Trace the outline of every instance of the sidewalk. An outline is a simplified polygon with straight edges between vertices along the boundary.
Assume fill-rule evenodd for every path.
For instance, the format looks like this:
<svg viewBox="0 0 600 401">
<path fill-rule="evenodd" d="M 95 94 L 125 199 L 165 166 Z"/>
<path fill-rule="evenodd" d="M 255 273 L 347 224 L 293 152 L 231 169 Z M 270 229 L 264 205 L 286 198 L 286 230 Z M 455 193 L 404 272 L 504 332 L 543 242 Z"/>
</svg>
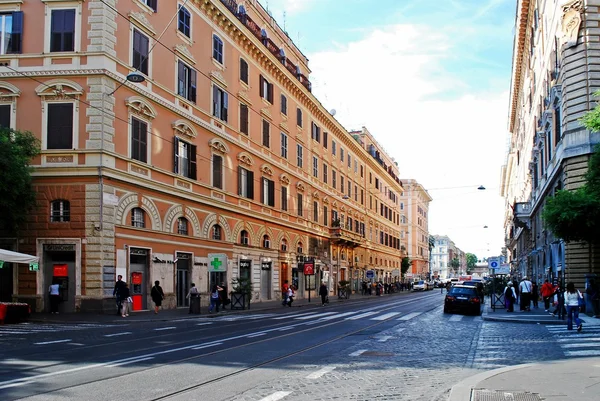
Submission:
<svg viewBox="0 0 600 401">
<path fill-rule="evenodd" d="M 526 311 L 522 312 L 518 310 L 519 306 L 515 304 L 515 311 L 509 313 L 504 308 L 500 309 L 498 308 L 494 311 L 489 304 L 489 298 L 486 298 L 487 302 L 482 316 L 483 320 L 517 323 L 544 324 L 555 325 L 566 324 L 566 318 L 563 320 L 558 319 L 558 317 L 553 317 L 549 312 L 545 312 L 542 303 L 540 308 L 536 309 L 532 308 L 531 311 Z M 600 326 L 600 318 L 595 318 L 582 313 L 580 317 L 583 321 L 583 327 L 591 327 Z"/>
<path fill-rule="evenodd" d="M 39 323 L 116 323 L 133 322 L 167 321 L 183 319 L 195 319 L 199 317 L 210 318 L 218 316 L 228 315 L 258 313 L 265 313 L 273 311 L 286 311 L 298 308 L 321 308 L 320 296 L 311 296 L 310 303 L 307 298 L 295 300 L 292 307 L 282 306 L 282 300 L 273 300 L 261 302 L 251 303 L 250 309 L 240 310 L 220 309 L 219 313 L 208 314 L 208 305 L 201 303 L 201 314 L 188 314 L 189 307 L 173 309 L 161 309 L 158 314 L 154 314 L 154 310 L 147 310 L 130 312 L 129 317 L 123 318 L 116 314 L 116 307 L 114 314 L 88 313 L 70 313 L 54 315 L 47 313 L 33 313 L 27 321 Z M 390 294 L 385 294 L 381 296 L 354 294 L 348 299 L 340 299 L 336 296 L 329 296 L 329 304 L 366 302 L 373 300 L 401 296 L 412 292 L 404 291 Z"/>
</svg>

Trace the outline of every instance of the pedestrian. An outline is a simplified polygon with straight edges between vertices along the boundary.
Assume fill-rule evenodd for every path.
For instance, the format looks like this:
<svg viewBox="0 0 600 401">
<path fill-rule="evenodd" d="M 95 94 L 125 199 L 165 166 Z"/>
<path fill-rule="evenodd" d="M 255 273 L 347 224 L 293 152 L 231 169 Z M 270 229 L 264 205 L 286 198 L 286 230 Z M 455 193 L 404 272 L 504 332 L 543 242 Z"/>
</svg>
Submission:
<svg viewBox="0 0 600 401">
<path fill-rule="evenodd" d="M 541 295 L 543 299 L 544 302 L 545 312 L 548 312 L 549 310 L 551 298 L 555 292 L 555 288 L 550 283 L 548 279 L 547 278 L 541 288 Z"/>
<path fill-rule="evenodd" d="M 539 293 L 539 289 L 537 284 L 536 281 L 533 281 L 532 284 L 532 291 L 531 295 L 534 309 L 538 309 Z"/>
<path fill-rule="evenodd" d="M 319 289 L 319 295 L 321 296 L 322 306 L 326 306 L 325 305 L 327 301 L 328 291 L 328 289 L 326 285 L 325 282 L 322 282 Z"/>
<path fill-rule="evenodd" d="M 288 301 L 287 296 L 288 298 L 288 294 L 289 286 L 288 280 L 285 280 L 283 285 L 282 288 L 282 306 L 286 306 Z"/>
<path fill-rule="evenodd" d="M 128 285 L 124 282 L 123 286 L 119 289 L 121 300 L 121 309 L 122 307 L 121 313 L 122 317 L 127 317 L 129 316 L 128 311 L 129 313 L 129 304 L 131 299 L 130 296 L 130 291 Z"/>
<path fill-rule="evenodd" d="M 583 298 L 582 294 L 575 287 L 573 282 L 569 282 L 567 285 L 566 290 L 564 294 L 565 303 L 567 310 L 567 330 L 573 330 L 573 320 L 577 326 L 577 330 L 579 333 L 582 329 L 582 322 L 579 318 L 579 311 L 580 303 Z"/>
<path fill-rule="evenodd" d="M 294 290 L 294 286 L 290 286 L 288 289 L 287 300 L 288 298 L 287 305 L 289 307 L 291 307 L 294 300 L 295 294 Z"/>
<path fill-rule="evenodd" d="M 530 303 L 532 291 L 532 282 L 527 279 L 527 276 L 524 276 L 519 286 L 520 300 L 520 311 L 530 311 Z"/>
<path fill-rule="evenodd" d="M 196 288 L 195 283 L 191 283 L 191 286 L 186 297 L 186 298 L 190 300 L 189 304 L 189 314 L 193 314 L 193 304 L 195 300 L 199 295 L 198 289 Z"/>
<path fill-rule="evenodd" d="M 438 285 L 440 289 L 440 294 L 444 294 L 443 293 L 445 286 L 443 283 L 444 282 L 440 282 Z"/>
<path fill-rule="evenodd" d="M 591 312 L 594 317 L 599 317 L 600 313 L 600 287 L 594 279 L 590 279 L 590 280 L 586 289 L 586 293 L 590 302 L 592 306 L 592 310 Z"/>
<path fill-rule="evenodd" d="M 158 314 L 159 306 L 160 308 L 162 304 L 162 300 L 164 300 L 164 294 L 163 290 L 160 286 L 160 281 L 156 280 L 151 290 L 151 297 L 155 305 L 155 314 Z"/>
<path fill-rule="evenodd" d="M 223 291 L 223 288 L 215 284 L 212 288 L 211 290 L 210 297 L 210 302 L 209 313 L 212 313 L 213 310 L 216 306 L 216 311 L 218 314 L 219 310 L 219 302 L 220 304 L 219 291 Z"/>
<path fill-rule="evenodd" d="M 565 290 L 563 286 L 561 281 L 559 281 L 555 288 L 554 299 L 555 310 L 552 312 L 552 316 L 556 316 L 557 313 L 559 319 L 564 320 L 566 312 L 565 309 L 565 301 L 564 294 Z"/>
<path fill-rule="evenodd" d="M 504 290 L 504 296 L 506 311 L 509 312 L 514 312 L 514 304 L 516 300 L 516 295 L 513 284 L 510 280 Z"/>
<path fill-rule="evenodd" d="M 117 280 L 114 287 L 113 294 L 116 300 L 117 311 L 117 315 L 121 314 L 122 305 L 121 301 L 122 299 L 119 291 L 123 286 L 125 283 L 122 279 L 122 275 L 117 275 Z"/>
<path fill-rule="evenodd" d="M 447 293 L 449 293 L 451 289 L 452 285 L 451 281 L 448 281 L 446 284 L 446 289 Z"/>
<path fill-rule="evenodd" d="M 52 283 L 49 287 L 49 292 L 50 310 L 51 314 L 59 314 L 58 307 L 59 307 L 60 299 L 60 285 L 58 280 L 57 279 L 53 279 Z"/>
<path fill-rule="evenodd" d="M 220 285 L 219 296 L 219 301 L 222 306 L 223 311 L 225 311 L 225 307 L 229 304 L 229 300 L 227 296 L 227 288 L 226 283 L 222 281 Z"/>
</svg>

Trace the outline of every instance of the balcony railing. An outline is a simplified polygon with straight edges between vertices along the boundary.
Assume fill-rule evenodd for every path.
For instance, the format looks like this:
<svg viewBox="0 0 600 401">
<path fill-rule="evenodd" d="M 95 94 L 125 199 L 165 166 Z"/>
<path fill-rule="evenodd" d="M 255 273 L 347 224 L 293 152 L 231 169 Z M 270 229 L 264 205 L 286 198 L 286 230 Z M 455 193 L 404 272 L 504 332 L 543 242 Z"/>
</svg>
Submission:
<svg viewBox="0 0 600 401">
<path fill-rule="evenodd" d="M 262 36 L 264 35 L 259 25 L 255 22 L 252 19 L 246 12 L 241 12 L 236 0 L 221 0 L 221 1 L 231 13 L 247 27 L 257 39 L 259 39 L 264 46 L 293 74 L 308 91 L 312 91 L 312 85 L 308 78 L 304 75 L 298 72 L 297 66 L 290 62 L 289 59 L 281 57 L 280 49 L 270 38 Z"/>
<path fill-rule="evenodd" d="M 353 231 L 340 227 L 332 227 L 329 231 L 330 235 L 330 239 L 334 242 L 344 242 L 351 246 L 357 246 L 361 244 L 364 239 L 362 235 Z"/>
</svg>

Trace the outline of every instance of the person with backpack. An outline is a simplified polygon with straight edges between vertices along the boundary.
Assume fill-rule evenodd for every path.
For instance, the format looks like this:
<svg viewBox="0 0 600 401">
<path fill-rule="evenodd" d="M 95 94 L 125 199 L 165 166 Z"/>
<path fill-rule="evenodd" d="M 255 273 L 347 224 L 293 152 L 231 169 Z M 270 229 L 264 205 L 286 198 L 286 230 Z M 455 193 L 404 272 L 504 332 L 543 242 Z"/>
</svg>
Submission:
<svg viewBox="0 0 600 401">
<path fill-rule="evenodd" d="M 513 283 L 509 281 L 506 286 L 504 290 L 504 295 L 506 311 L 509 312 L 514 312 L 514 304 L 516 300 L 516 295 L 515 291 L 513 287 Z"/>
<path fill-rule="evenodd" d="M 565 303 L 567 310 L 567 330 L 573 330 L 573 321 L 577 326 L 577 331 L 580 332 L 582 331 L 582 322 L 579 316 L 579 311 L 580 305 L 583 300 L 583 295 L 575 287 L 573 282 L 569 282 L 567 285 L 565 293 L 564 292 Z"/>
</svg>

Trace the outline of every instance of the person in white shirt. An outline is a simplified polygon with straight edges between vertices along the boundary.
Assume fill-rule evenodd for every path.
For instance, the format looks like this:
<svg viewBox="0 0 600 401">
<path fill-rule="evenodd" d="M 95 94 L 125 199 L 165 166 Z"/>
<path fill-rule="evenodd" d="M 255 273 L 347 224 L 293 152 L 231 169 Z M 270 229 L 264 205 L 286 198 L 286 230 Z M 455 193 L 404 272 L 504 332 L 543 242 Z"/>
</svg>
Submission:
<svg viewBox="0 0 600 401">
<path fill-rule="evenodd" d="M 577 326 L 577 330 L 579 333 L 582 329 L 582 322 L 579 318 L 579 305 L 580 299 L 584 299 L 582 295 L 575 287 L 573 282 L 569 282 L 567 285 L 566 290 L 564 294 L 565 304 L 567 311 L 567 329 L 572 331 L 573 327 L 573 319 Z"/>
<path fill-rule="evenodd" d="M 52 284 L 49 287 L 50 309 L 51 314 L 59 314 L 58 310 L 60 299 L 60 286 L 58 282 L 59 281 L 53 280 Z"/>
<path fill-rule="evenodd" d="M 506 286 L 504 290 L 505 302 L 506 311 L 509 312 L 514 312 L 514 304 L 516 300 L 516 295 L 515 291 L 513 287 L 513 283 L 509 281 Z"/>
<path fill-rule="evenodd" d="M 530 306 L 532 289 L 533 287 L 532 282 L 528 280 L 525 275 L 519 285 L 519 291 L 521 295 L 520 306 L 520 311 L 530 311 Z"/>
</svg>

